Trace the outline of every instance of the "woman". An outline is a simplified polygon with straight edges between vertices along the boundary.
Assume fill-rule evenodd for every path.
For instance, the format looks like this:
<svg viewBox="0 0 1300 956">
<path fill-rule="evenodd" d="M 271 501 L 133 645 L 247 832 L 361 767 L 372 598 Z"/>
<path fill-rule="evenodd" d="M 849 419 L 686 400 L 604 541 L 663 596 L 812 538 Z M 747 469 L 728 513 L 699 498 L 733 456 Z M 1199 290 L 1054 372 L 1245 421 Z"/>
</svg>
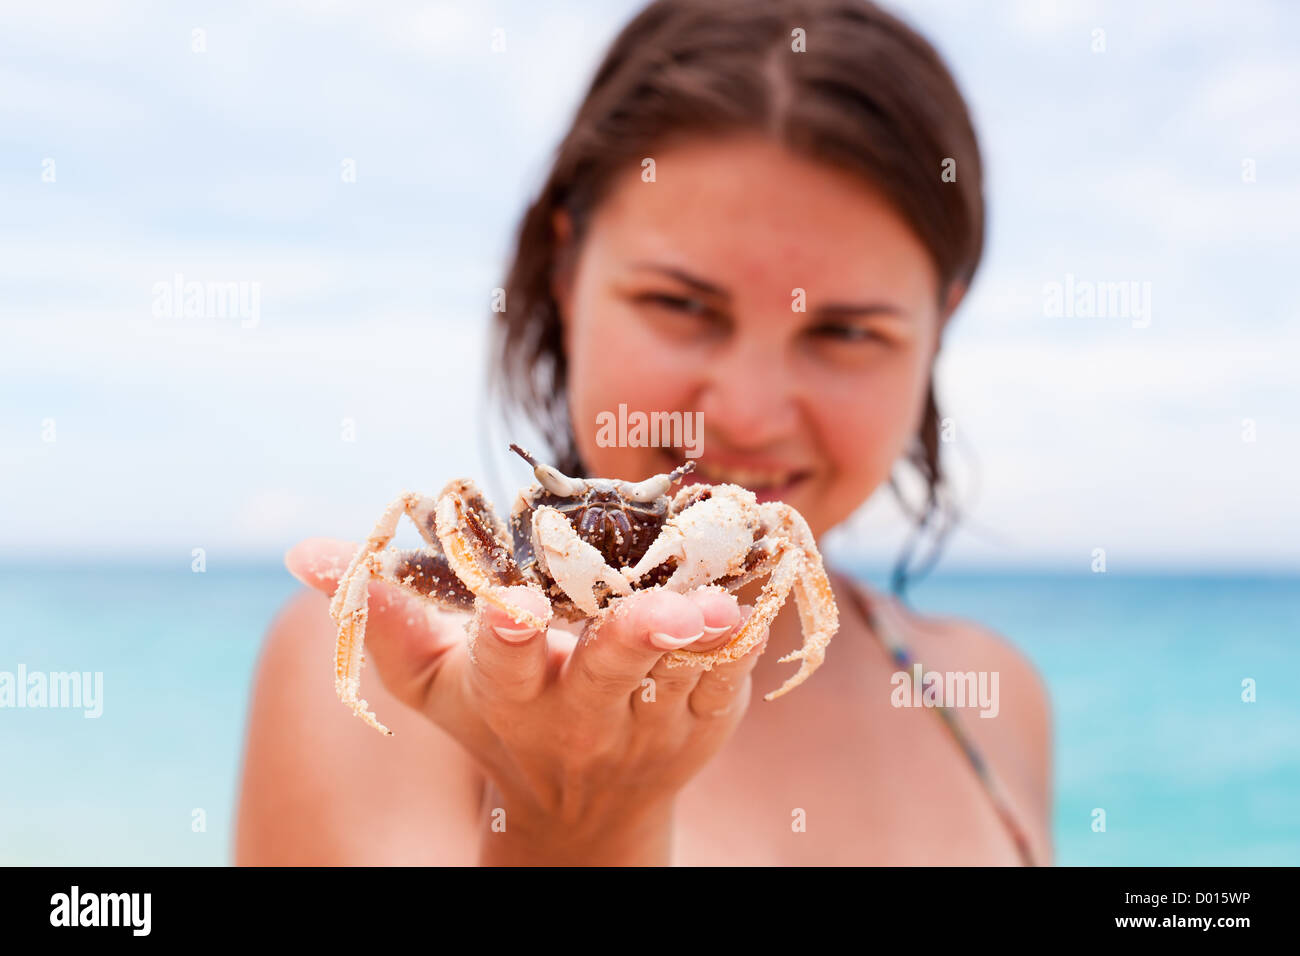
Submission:
<svg viewBox="0 0 1300 956">
<path fill-rule="evenodd" d="M 931 373 L 944 327 L 973 277 L 983 244 L 980 154 L 963 99 L 935 51 L 907 27 L 863 0 L 661 0 L 644 9 L 613 43 L 563 143 L 544 189 L 524 218 L 497 325 L 497 374 L 509 399 L 549 435 L 552 462 L 567 474 L 640 479 L 681 464 L 681 450 L 598 443 L 598 416 L 618 408 L 703 414 L 702 478 L 739 483 L 798 508 L 818 538 L 843 521 L 909 456 L 928 484 L 927 521 L 944 501 Z M 776 658 L 800 644 L 800 620 L 788 605 L 774 621 L 766 643 L 741 660 L 708 672 L 663 667 L 665 649 L 723 645 L 758 593 L 639 593 L 589 641 L 554 626 L 544 635 L 489 609 L 472 621 L 434 612 L 383 584 L 372 582 L 365 696 L 396 734 L 385 740 L 339 705 L 323 669 L 336 639 L 326 602 L 355 545 L 314 539 L 292 549 L 286 563 L 312 590 L 295 598 L 275 622 L 262 655 L 252 707 L 236 848 L 237 863 L 1017 864 L 1050 862 L 1050 734 L 1047 696 L 1033 668 L 1001 638 L 965 621 L 927 619 L 833 572 L 841 625 L 820 672 L 784 698 L 749 703 L 794 671 Z M 997 716 L 902 706 L 895 673 L 910 670 L 912 655 L 931 671 L 997 675 Z M 520 588 L 519 604 L 542 615 L 545 599 Z M 655 679 L 654 701 L 641 693 L 645 676 Z"/>
</svg>

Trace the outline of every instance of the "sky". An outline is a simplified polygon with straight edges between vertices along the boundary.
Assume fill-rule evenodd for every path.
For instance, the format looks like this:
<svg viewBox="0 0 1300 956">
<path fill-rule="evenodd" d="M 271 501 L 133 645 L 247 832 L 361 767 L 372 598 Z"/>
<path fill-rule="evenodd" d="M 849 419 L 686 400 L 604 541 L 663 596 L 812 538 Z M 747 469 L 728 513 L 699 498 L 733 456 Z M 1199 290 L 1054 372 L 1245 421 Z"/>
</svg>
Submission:
<svg viewBox="0 0 1300 956">
<path fill-rule="evenodd" d="M 409 488 L 434 493 L 451 477 L 473 476 L 503 508 L 526 480 L 503 450 L 523 435 L 496 426 L 483 386 L 491 289 L 501 284 L 513 233 L 605 47 L 641 4 L 625 2 L 225 2 L 105 4 L 83 1 L 0 7 L 0 562 L 129 558 L 188 564 L 196 547 L 212 562 L 272 558 L 306 535 L 360 538 L 394 494 Z M 956 437 L 945 449 L 968 517 L 949 545 L 945 567 L 1088 567 L 1101 547 L 1109 568 L 1300 569 L 1300 385 L 1300 292 L 1292 279 L 1300 251 L 1300 6 L 1283 3 L 923 2 L 889 4 L 943 53 L 969 100 L 985 156 L 990 229 L 979 277 L 948 331 L 937 372 L 938 396 Z M 907 526 L 884 491 L 832 537 L 831 548 L 869 562 L 893 559 Z M 159 298 L 176 279 L 257 283 L 257 319 L 191 316 Z M 1133 283 L 1138 307 L 1121 316 L 1054 315 L 1047 299 L 1053 284 Z"/>
</svg>

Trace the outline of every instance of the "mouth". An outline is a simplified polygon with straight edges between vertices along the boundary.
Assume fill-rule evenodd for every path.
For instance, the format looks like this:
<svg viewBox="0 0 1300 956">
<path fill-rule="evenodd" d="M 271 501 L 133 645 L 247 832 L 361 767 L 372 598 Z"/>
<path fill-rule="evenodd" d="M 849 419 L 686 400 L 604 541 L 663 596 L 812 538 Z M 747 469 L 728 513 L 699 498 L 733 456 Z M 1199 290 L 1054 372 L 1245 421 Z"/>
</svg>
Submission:
<svg viewBox="0 0 1300 956">
<path fill-rule="evenodd" d="M 813 473 L 808 469 L 794 469 L 782 467 L 729 466 L 697 458 L 695 470 L 683 478 L 682 484 L 735 484 L 754 492 L 760 503 L 786 499 L 809 481 Z"/>
</svg>

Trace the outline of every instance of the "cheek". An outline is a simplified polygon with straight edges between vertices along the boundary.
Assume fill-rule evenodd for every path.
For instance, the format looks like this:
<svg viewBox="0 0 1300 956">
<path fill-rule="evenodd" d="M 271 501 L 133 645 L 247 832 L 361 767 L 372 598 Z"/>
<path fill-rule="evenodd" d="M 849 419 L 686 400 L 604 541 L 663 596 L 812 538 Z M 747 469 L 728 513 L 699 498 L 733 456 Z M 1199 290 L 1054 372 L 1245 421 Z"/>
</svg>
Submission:
<svg viewBox="0 0 1300 956">
<path fill-rule="evenodd" d="M 613 299 L 580 296 L 575 299 L 574 322 L 566 339 L 566 352 L 569 358 L 568 389 L 571 423 L 580 453 L 592 472 L 599 475 L 636 477 L 652 473 L 660 465 L 658 449 L 601 447 L 595 443 L 599 417 L 603 412 L 617 415 L 620 403 L 626 405 L 628 413 L 683 410 L 690 391 L 690 377 L 674 349 L 654 337 L 623 302 Z"/>
<path fill-rule="evenodd" d="M 846 481 L 845 493 L 850 497 L 869 495 L 874 487 L 886 479 L 893 464 L 906 450 L 922 421 L 929 371 L 928 350 L 922 342 L 904 348 L 897 348 L 881 358 L 869 371 L 851 377 L 825 379 L 818 398 L 821 442 L 826 453 Z"/>
</svg>

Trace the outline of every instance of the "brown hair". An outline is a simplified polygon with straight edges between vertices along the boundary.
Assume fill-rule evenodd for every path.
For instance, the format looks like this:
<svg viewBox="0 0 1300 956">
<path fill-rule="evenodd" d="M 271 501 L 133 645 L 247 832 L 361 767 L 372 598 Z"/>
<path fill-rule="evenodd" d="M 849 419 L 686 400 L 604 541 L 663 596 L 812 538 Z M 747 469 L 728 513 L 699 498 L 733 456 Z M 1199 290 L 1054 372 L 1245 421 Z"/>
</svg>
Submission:
<svg viewBox="0 0 1300 956">
<path fill-rule="evenodd" d="M 552 213 L 564 207 L 573 221 L 572 251 L 579 247 L 591 216 L 615 178 L 671 139 L 759 130 L 799 154 L 863 175 L 890 200 L 926 246 L 937 267 L 941 308 L 953 283 L 969 284 L 982 254 L 984 224 L 981 158 L 966 104 L 938 53 L 911 28 L 866 0 L 654 0 L 623 29 L 606 54 L 561 144 L 542 190 L 523 218 L 505 285 L 506 310 L 496 314 L 490 383 L 504 397 L 506 414 L 521 410 L 551 444 L 551 460 L 565 473 L 588 477 L 572 433 L 566 395 L 568 367 L 551 279 L 572 263 L 559 261 Z M 939 415 L 931 379 L 922 424 L 906 457 L 926 483 L 926 500 L 918 509 L 907 504 L 892 474 L 889 485 L 917 526 L 894 570 L 893 591 L 902 594 L 913 547 L 937 518 L 944 518 L 926 567 L 931 566 L 956 514 L 940 466 Z M 795 29 L 802 29 L 806 52 L 794 52 Z M 947 159 L 955 161 L 956 178 L 940 176 Z"/>
</svg>

